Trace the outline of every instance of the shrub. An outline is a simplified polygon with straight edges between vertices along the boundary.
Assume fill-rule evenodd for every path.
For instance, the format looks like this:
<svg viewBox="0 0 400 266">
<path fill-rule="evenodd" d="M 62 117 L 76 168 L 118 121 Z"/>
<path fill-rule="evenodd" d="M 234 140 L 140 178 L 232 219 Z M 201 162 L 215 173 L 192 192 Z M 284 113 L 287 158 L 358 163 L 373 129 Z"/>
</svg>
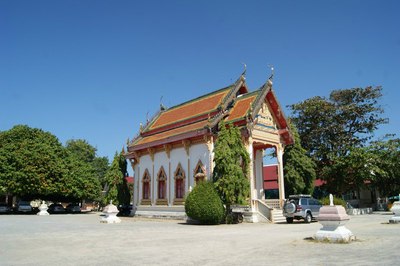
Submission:
<svg viewBox="0 0 400 266">
<path fill-rule="evenodd" d="M 347 208 L 347 206 L 346 201 L 340 198 L 338 198 L 334 196 L 333 199 L 334 206 L 335 205 L 340 205 L 344 207 L 346 210 Z M 327 197 L 325 197 L 320 200 L 322 205 L 330 205 L 330 200 L 328 195 Z"/>
<path fill-rule="evenodd" d="M 224 208 L 221 200 L 217 192 L 213 183 L 209 181 L 204 181 L 198 183 L 194 188 L 187 196 L 185 200 L 185 209 L 187 216 L 194 220 L 195 220 L 202 224 L 219 224 L 224 216 Z"/>
</svg>

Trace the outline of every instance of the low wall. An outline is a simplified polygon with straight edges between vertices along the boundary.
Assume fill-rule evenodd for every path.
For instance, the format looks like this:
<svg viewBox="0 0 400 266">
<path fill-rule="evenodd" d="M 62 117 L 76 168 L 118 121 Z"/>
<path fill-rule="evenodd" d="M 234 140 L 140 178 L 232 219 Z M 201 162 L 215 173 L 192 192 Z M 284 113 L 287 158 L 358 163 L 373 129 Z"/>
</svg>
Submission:
<svg viewBox="0 0 400 266">
<path fill-rule="evenodd" d="M 371 214 L 373 213 L 373 209 L 371 208 L 350 208 L 348 209 L 347 210 L 347 214 L 350 215 L 358 215 Z"/>
</svg>

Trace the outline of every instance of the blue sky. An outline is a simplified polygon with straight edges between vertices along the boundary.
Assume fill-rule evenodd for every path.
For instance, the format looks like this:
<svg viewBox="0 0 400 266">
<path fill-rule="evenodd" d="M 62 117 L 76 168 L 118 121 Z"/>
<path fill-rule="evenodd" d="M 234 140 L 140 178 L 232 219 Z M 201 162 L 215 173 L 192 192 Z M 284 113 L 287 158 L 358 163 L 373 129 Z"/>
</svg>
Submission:
<svg viewBox="0 0 400 266">
<path fill-rule="evenodd" d="M 326 96 L 334 89 L 382 85 L 384 95 L 381 101 L 390 124 L 381 127 L 375 137 L 390 133 L 398 134 L 400 127 L 399 108 L 400 92 L 400 1 L 157 1 L 0 1 L 0 130 L 7 130 L 18 124 L 25 124 L 48 131 L 57 136 L 63 144 L 68 139 L 85 139 L 98 149 L 98 155 L 112 158 L 115 152 L 121 150 L 128 138 L 132 139 L 138 132 L 139 124 L 158 111 L 161 96 L 164 105 L 172 106 L 231 84 L 242 72 L 242 62 L 247 63 L 247 82 L 251 90 L 259 88 L 270 75 L 269 63 L 275 66 L 274 88 L 280 102 L 290 116 L 286 106 L 317 95 Z"/>
</svg>

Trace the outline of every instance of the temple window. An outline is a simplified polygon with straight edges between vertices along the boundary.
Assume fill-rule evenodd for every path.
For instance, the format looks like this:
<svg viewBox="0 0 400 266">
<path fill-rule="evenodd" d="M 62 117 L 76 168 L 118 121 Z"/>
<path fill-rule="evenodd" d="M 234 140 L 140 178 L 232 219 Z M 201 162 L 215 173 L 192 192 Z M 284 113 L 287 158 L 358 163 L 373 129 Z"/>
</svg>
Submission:
<svg viewBox="0 0 400 266">
<path fill-rule="evenodd" d="M 180 164 L 179 164 L 175 172 L 175 198 L 178 199 L 182 199 L 184 198 L 185 190 L 185 174 Z"/>
<path fill-rule="evenodd" d="M 146 200 L 150 199 L 150 176 L 148 171 L 147 168 L 143 176 L 142 181 L 142 199 Z"/>
<path fill-rule="evenodd" d="M 161 167 L 158 174 L 157 178 L 158 184 L 158 199 L 166 199 L 166 184 L 167 178 L 163 167 Z"/>
</svg>

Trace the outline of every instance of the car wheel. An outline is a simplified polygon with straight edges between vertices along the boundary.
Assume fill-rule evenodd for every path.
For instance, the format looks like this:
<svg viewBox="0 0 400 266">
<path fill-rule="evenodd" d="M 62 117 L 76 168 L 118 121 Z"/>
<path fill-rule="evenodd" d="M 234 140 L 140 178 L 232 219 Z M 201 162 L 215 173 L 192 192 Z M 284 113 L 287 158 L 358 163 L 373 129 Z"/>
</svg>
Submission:
<svg viewBox="0 0 400 266">
<path fill-rule="evenodd" d="M 292 222 L 293 224 L 293 217 L 287 217 L 286 219 L 287 223 L 291 224 Z"/>
<path fill-rule="evenodd" d="M 310 213 L 307 213 L 305 219 L 304 218 L 305 223 L 310 223 L 312 221 L 312 217 Z"/>
</svg>

